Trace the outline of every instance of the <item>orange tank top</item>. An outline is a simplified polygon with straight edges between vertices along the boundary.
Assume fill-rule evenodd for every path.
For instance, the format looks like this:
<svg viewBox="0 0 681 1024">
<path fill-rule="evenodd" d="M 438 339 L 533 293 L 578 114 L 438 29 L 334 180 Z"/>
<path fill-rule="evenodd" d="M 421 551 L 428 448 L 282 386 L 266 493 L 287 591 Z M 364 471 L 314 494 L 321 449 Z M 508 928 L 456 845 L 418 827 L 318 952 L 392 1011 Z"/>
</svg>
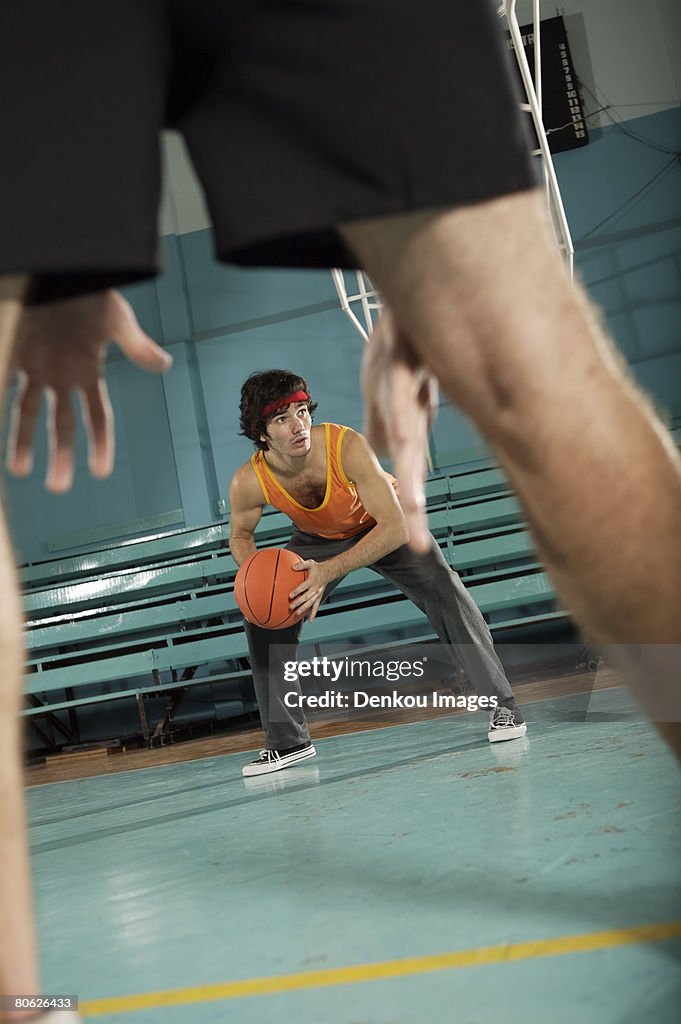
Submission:
<svg viewBox="0 0 681 1024">
<path fill-rule="evenodd" d="M 329 539 L 342 539 L 351 537 L 375 525 L 375 520 L 369 515 L 359 499 L 355 486 L 346 476 L 342 466 L 341 449 L 343 438 L 349 427 L 325 422 L 326 464 L 327 470 L 325 494 L 320 505 L 313 509 L 302 506 L 287 492 L 268 467 L 262 451 L 256 452 L 251 458 L 251 463 L 258 479 L 266 503 L 285 513 L 299 530 Z"/>
</svg>

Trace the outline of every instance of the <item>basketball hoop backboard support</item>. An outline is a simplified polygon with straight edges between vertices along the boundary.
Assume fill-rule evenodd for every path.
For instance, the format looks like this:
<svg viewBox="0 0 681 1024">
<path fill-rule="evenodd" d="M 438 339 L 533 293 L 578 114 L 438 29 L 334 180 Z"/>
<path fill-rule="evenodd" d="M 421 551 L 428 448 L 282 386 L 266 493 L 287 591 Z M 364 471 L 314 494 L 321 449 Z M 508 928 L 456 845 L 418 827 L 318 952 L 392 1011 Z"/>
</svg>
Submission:
<svg viewBox="0 0 681 1024">
<path fill-rule="evenodd" d="M 341 306 L 365 341 L 368 341 L 372 331 L 375 318 L 373 314 L 379 315 L 382 305 L 379 294 L 363 271 L 351 271 L 347 272 L 350 277 L 355 276 L 355 285 L 349 294 L 346 284 L 345 271 L 335 268 L 331 272 Z M 356 314 L 353 308 L 353 303 L 359 307 Z M 364 322 L 359 319 L 360 314 Z"/>
<path fill-rule="evenodd" d="M 517 0 L 505 0 L 498 9 L 499 16 L 506 19 L 513 44 L 514 54 L 517 62 L 527 100 L 520 107 L 531 116 L 540 148 L 532 154 L 540 157 L 545 191 L 557 243 L 572 276 L 574 259 L 574 248 L 542 117 L 541 82 L 541 33 L 540 0 L 533 0 L 534 68 L 534 82 L 526 56 L 516 12 Z"/>
</svg>

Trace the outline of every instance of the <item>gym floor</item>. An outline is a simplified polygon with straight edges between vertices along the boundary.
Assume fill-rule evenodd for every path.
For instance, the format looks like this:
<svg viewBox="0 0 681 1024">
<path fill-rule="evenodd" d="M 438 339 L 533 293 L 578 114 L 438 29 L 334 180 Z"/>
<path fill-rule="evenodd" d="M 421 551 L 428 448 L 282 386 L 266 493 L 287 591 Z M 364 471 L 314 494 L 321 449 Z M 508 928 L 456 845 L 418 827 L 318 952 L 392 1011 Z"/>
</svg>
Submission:
<svg viewBox="0 0 681 1024">
<path fill-rule="evenodd" d="M 84 1016 L 102 1022 L 274 1024 L 421 1024 L 428 1020 L 536 1024 L 601 1024 L 646 1021 L 675 1024 L 681 1002 L 680 794 L 678 766 L 624 689 L 610 688 L 522 702 L 529 727 L 526 739 L 491 745 L 486 740 L 486 713 L 451 716 L 315 739 L 319 756 L 280 773 L 245 781 L 239 769 L 248 757 L 237 753 L 34 786 L 28 792 L 34 872 L 45 992 L 78 994 Z"/>
</svg>

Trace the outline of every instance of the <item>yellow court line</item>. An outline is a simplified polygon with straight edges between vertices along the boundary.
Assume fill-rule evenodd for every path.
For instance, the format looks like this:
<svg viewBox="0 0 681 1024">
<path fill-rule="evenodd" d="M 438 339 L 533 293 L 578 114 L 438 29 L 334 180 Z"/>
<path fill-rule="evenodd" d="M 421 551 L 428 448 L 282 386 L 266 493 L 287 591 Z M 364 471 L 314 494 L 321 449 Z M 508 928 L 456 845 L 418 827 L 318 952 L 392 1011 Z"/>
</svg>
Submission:
<svg viewBox="0 0 681 1024">
<path fill-rule="evenodd" d="M 543 957 L 587 952 L 635 943 L 659 941 L 681 937 L 681 920 L 665 923 L 645 925 L 624 929 L 581 934 L 455 951 L 438 954 L 285 975 L 247 979 L 186 988 L 83 1001 L 79 1007 L 85 1016 L 136 1011 L 147 1008 L 160 1008 L 185 1004 L 273 994 L 306 989 L 389 979 L 430 972 Z"/>
</svg>

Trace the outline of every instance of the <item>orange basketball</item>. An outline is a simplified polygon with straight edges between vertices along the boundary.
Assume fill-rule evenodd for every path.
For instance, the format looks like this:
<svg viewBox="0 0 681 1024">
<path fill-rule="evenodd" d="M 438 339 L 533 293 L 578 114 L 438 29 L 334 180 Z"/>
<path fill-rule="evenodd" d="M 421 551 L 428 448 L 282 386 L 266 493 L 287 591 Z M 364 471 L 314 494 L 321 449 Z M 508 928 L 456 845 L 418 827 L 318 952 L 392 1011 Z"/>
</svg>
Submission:
<svg viewBox="0 0 681 1024">
<path fill-rule="evenodd" d="M 302 617 L 300 613 L 290 613 L 289 596 L 292 590 L 306 579 L 308 571 L 293 571 L 292 566 L 302 560 L 296 553 L 286 549 L 269 548 L 256 551 L 240 566 L 235 580 L 234 591 L 237 604 L 245 618 L 252 623 L 267 629 L 281 629 L 295 624 Z"/>
</svg>

